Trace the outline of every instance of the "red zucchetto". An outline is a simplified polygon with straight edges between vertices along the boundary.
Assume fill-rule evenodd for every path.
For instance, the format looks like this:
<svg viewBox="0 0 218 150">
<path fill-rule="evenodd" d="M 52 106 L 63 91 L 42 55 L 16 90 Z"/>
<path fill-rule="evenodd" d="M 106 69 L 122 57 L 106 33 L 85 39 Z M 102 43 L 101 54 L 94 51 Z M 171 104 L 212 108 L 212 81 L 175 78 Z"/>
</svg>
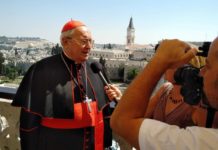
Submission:
<svg viewBox="0 0 218 150">
<path fill-rule="evenodd" d="M 85 26 L 86 25 L 82 23 L 82 22 L 74 20 L 72 20 L 68 22 L 63 26 L 61 33 L 65 32 L 69 30 L 71 30 L 77 27 L 81 26 Z"/>
</svg>

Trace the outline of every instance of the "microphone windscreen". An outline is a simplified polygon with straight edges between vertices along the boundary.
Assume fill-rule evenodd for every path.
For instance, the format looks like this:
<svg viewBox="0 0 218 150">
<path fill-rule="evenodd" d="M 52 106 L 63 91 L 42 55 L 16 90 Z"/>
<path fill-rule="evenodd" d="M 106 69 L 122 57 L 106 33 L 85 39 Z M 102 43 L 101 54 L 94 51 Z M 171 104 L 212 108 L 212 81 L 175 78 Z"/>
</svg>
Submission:
<svg viewBox="0 0 218 150">
<path fill-rule="evenodd" d="M 96 62 L 92 62 L 90 66 L 93 72 L 95 73 L 99 73 L 102 69 L 102 65 L 100 63 Z"/>
</svg>

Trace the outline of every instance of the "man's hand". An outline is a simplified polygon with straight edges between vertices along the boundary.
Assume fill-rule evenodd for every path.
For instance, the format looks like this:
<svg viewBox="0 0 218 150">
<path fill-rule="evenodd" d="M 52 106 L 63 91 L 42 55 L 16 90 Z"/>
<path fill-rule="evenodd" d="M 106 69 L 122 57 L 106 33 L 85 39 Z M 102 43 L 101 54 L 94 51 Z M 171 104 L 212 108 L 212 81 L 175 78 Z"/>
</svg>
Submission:
<svg viewBox="0 0 218 150">
<path fill-rule="evenodd" d="M 109 84 L 109 87 L 107 86 L 104 87 L 105 91 L 108 96 L 111 102 L 114 98 L 117 100 L 119 100 L 121 98 L 122 94 L 120 90 L 115 86 L 111 84 Z"/>
<path fill-rule="evenodd" d="M 163 40 L 158 48 L 156 53 L 154 57 L 154 59 L 157 59 L 162 62 L 167 64 L 169 68 L 173 68 L 189 62 L 197 53 L 197 49 L 196 48 L 192 48 L 191 46 L 184 42 L 176 39 L 172 40 Z"/>
</svg>

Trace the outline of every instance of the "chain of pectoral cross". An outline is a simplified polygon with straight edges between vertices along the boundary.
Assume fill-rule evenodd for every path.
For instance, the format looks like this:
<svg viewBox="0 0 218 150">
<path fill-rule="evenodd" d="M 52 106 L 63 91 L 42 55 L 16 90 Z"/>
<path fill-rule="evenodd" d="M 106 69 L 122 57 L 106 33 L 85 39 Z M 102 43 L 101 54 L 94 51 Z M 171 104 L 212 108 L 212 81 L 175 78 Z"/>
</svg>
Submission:
<svg viewBox="0 0 218 150">
<path fill-rule="evenodd" d="M 61 58 L 65 65 L 69 73 L 72 78 L 74 83 L 80 88 L 80 92 L 81 91 L 83 96 L 81 97 L 85 99 L 84 100 L 87 104 L 89 112 L 91 112 L 91 108 L 90 103 L 92 100 L 93 99 L 89 99 L 86 93 L 88 92 L 87 89 L 88 91 L 87 84 L 87 76 L 86 65 L 85 67 L 84 71 L 85 69 L 85 90 L 84 92 L 84 88 L 82 84 L 79 84 L 73 75 L 63 56 L 62 52 L 61 54 Z M 79 76 L 81 77 L 80 74 Z"/>
</svg>

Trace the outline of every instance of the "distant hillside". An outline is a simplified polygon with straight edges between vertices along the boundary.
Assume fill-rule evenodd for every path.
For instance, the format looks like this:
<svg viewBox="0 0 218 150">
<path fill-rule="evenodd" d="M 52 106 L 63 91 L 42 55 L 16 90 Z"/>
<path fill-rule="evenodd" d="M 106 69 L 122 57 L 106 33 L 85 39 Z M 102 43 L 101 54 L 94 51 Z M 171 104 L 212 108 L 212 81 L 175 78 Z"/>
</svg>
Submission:
<svg viewBox="0 0 218 150">
<path fill-rule="evenodd" d="M 0 36 L 0 44 L 12 44 L 19 41 L 21 42 L 22 41 L 38 41 L 43 40 L 38 37 L 12 37 Z"/>
<path fill-rule="evenodd" d="M 126 45 L 116 44 L 106 43 L 108 44 L 95 44 L 95 48 L 104 49 L 117 49 L 124 50 Z"/>
<path fill-rule="evenodd" d="M 31 48 L 35 48 L 33 47 L 37 48 L 53 46 L 54 44 L 44 39 L 42 39 L 38 37 L 12 37 L 0 36 L 0 50 L 7 50 L 18 49 Z"/>
</svg>

